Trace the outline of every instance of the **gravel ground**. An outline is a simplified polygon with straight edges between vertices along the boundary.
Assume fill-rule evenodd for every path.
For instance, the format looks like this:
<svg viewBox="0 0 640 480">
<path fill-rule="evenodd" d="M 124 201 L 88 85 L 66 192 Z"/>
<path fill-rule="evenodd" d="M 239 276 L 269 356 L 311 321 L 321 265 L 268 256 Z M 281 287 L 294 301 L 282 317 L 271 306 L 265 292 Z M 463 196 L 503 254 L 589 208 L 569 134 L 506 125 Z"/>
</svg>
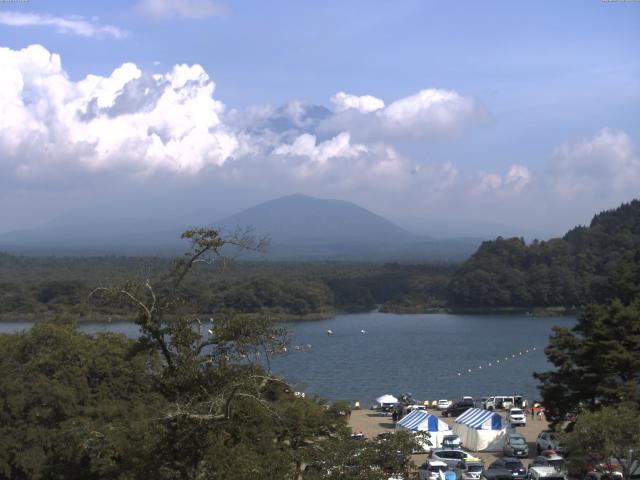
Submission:
<svg viewBox="0 0 640 480">
<path fill-rule="evenodd" d="M 367 438 L 372 438 L 381 433 L 395 430 L 394 424 L 390 416 L 381 416 L 378 412 L 365 409 L 352 411 L 349 421 L 349 425 L 354 429 L 359 428 Z M 532 459 L 537 455 L 535 442 L 539 433 L 544 430 L 548 429 L 548 424 L 545 420 L 531 419 L 530 414 L 527 419 L 527 425 L 523 427 L 517 427 L 516 432 L 524 435 L 527 440 L 529 447 L 529 458 L 521 460 L 526 468 Z M 484 460 L 486 467 L 490 464 L 497 458 L 502 456 L 502 452 L 474 452 L 474 455 Z M 418 454 L 413 456 L 414 461 L 418 466 L 427 459 L 428 454 Z M 442 418 L 442 420 L 449 424 L 453 424 L 453 419 L 449 418 Z M 429 412 L 434 413 L 440 416 L 439 411 L 430 409 Z M 499 413 L 505 418 L 505 412 L 499 412 Z"/>
</svg>

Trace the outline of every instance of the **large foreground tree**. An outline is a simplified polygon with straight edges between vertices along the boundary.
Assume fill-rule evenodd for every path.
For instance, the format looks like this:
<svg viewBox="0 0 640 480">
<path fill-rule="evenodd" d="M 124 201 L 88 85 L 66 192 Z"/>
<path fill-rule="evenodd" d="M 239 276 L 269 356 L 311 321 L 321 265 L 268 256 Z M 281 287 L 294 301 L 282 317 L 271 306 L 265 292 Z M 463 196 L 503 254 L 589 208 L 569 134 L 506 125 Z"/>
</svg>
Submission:
<svg viewBox="0 0 640 480">
<path fill-rule="evenodd" d="M 127 302 L 134 307 L 141 335 L 137 342 L 115 334 L 86 335 L 78 332 L 73 326 L 48 323 L 35 326 L 30 332 L 0 336 L 0 479 L 230 479 L 276 479 L 337 478 L 337 472 L 365 473 L 368 480 L 388 479 L 390 473 L 407 472 L 411 466 L 409 454 L 416 446 L 412 439 L 403 435 L 377 442 L 353 443 L 343 416 L 320 400 L 297 397 L 285 381 L 270 372 L 270 357 L 284 352 L 288 336 L 263 317 L 219 314 L 202 318 L 185 310 L 183 281 L 193 269 L 214 262 L 223 262 L 230 249 L 259 249 L 263 245 L 246 233 L 224 238 L 216 230 L 203 229 L 184 232 L 183 237 L 191 242 L 191 249 L 168 274 L 159 278 L 97 288 L 91 297 L 93 301 Z M 317 468 L 304 471 L 309 463 Z"/>
<path fill-rule="evenodd" d="M 607 473 L 619 470 L 626 479 L 632 478 L 630 473 L 640 469 L 640 412 L 635 404 L 626 403 L 615 406 L 604 407 L 596 412 L 583 412 L 578 418 L 571 431 L 560 435 L 560 440 L 568 452 L 568 458 L 570 469 L 580 472 L 598 468 Z"/>
<path fill-rule="evenodd" d="M 553 425 L 557 425 L 564 420 L 569 413 L 577 413 L 582 410 L 594 411 L 604 406 L 626 402 L 640 405 L 640 252 L 623 258 L 618 264 L 609 281 L 608 293 L 610 300 L 602 304 L 595 304 L 585 307 L 573 329 L 556 328 L 545 353 L 556 370 L 534 374 L 541 382 L 540 387 L 547 415 Z"/>
</svg>

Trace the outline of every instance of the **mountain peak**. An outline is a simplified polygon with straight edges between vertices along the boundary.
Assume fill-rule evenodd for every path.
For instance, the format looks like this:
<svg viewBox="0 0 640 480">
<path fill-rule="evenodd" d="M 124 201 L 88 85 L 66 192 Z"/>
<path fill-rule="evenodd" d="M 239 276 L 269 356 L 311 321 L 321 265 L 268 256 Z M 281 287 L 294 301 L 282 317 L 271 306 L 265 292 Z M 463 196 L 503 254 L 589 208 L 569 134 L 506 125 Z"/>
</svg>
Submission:
<svg viewBox="0 0 640 480">
<path fill-rule="evenodd" d="M 366 209 L 348 201 L 317 198 L 302 194 L 291 194 L 262 203 L 231 216 L 218 223 L 227 228 L 239 227 L 253 227 L 258 235 L 269 235 L 275 243 L 304 241 L 316 243 L 361 243 L 365 244 L 378 243 L 395 243 L 415 238 L 415 236 L 384 218 Z"/>
</svg>

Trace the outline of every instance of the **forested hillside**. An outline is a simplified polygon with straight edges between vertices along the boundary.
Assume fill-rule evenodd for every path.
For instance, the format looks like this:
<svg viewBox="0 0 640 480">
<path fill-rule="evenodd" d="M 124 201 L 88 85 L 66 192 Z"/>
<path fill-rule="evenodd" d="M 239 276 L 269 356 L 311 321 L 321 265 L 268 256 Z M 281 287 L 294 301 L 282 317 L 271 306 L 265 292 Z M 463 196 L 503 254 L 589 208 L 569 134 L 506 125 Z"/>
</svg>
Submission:
<svg viewBox="0 0 640 480">
<path fill-rule="evenodd" d="M 193 274 L 181 288 L 183 310 L 204 314 L 220 312 L 264 313 L 279 318 L 330 316 L 340 312 L 367 311 L 379 305 L 386 311 L 423 311 L 444 306 L 447 285 L 456 265 L 424 264 L 416 265 L 327 262 L 231 262 L 224 266 L 199 264 L 193 270 Z M 39 320 L 55 314 L 69 314 L 77 319 L 128 318 L 131 313 L 126 304 L 105 306 L 89 299 L 90 292 L 100 286 L 107 286 L 133 278 L 142 281 L 146 278 L 159 276 L 170 270 L 170 262 L 164 258 L 98 257 L 83 258 L 27 257 L 0 254 L 0 320 Z"/>
<path fill-rule="evenodd" d="M 520 238 L 505 239 L 500 237 L 494 241 L 484 242 L 476 253 L 454 274 L 448 289 L 448 303 L 453 308 L 484 307 L 521 307 L 526 308 L 559 306 L 570 308 L 606 298 L 608 286 L 606 279 L 626 254 L 640 248 L 640 200 L 634 200 L 615 209 L 595 215 L 589 226 L 579 226 L 569 231 L 564 237 L 547 241 L 535 241 L 528 245 Z"/>
</svg>

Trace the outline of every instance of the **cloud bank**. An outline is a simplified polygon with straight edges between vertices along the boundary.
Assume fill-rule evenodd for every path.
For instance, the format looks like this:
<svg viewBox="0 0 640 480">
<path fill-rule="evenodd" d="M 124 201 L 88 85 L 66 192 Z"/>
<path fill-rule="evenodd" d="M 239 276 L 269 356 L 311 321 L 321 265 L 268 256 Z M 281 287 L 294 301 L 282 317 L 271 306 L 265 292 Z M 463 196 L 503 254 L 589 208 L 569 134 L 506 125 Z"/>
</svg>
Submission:
<svg viewBox="0 0 640 480">
<path fill-rule="evenodd" d="M 61 57 L 36 44 L 19 51 L 0 47 L 0 110 L 0 187 L 0 199 L 17 198 L 17 192 L 55 190 L 71 192 L 99 184 L 101 188 L 130 181 L 160 202 L 169 185 L 180 185 L 185 199 L 199 191 L 199 201 L 210 200 L 213 191 L 242 196 L 248 192 L 259 200 L 295 192 L 353 200 L 387 215 L 410 208 L 418 216 L 441 211 L 443 216 L 473 217 L 487 211 L 495 217 L 546 222 L 544 212 L 570 201 L 592 211 L 627 199 L 636 194 L 640 178 L 640 160 L 633 139 L 621 129 L 605 128 L 586 138 L 566 142 L 550 152 L 547 161 L 535 167 L 512 161 L 488 170 L 460 167 L 446 158 L 407 153 L 406 144 L 415 143 L 422 147 L 454 141 L 490 118 L 478 99 L 452 90 L 426 88 L 404 98 L 385 100 L 369 94 L 357 95 L 340 91 L 330 97 L 332 109 L 295 100 L 283 106 L 260 105 L 230 112 L 216 95 L 216 84 L 200 65 L 175 65 L 162 74 L 148 74 L 132 63 L 124 63 L 105 76 L 91 74 L 77 81 L 71 80 L 63 68 Z M 149 194 L 157 183 L 158 193 Z"/>
<path fill-rule="evenodd" d="M 370 95 L 357 96 L 343 92 L 339 92 L 331 98 L 336 114 L 326 121 L 321 128 L 327 131 L 348 130 L 361 139 L 382 138 L 393 140 L 429 140 L 455 137 L 467 128 L 484 121 L 488 118 L 488 114 L 479 102 L 473 98 L 454 91 L 430 88 L 422 90 L 412 95 L 394 101 L 386 106 L 383 100 Z"/>
</svg>

